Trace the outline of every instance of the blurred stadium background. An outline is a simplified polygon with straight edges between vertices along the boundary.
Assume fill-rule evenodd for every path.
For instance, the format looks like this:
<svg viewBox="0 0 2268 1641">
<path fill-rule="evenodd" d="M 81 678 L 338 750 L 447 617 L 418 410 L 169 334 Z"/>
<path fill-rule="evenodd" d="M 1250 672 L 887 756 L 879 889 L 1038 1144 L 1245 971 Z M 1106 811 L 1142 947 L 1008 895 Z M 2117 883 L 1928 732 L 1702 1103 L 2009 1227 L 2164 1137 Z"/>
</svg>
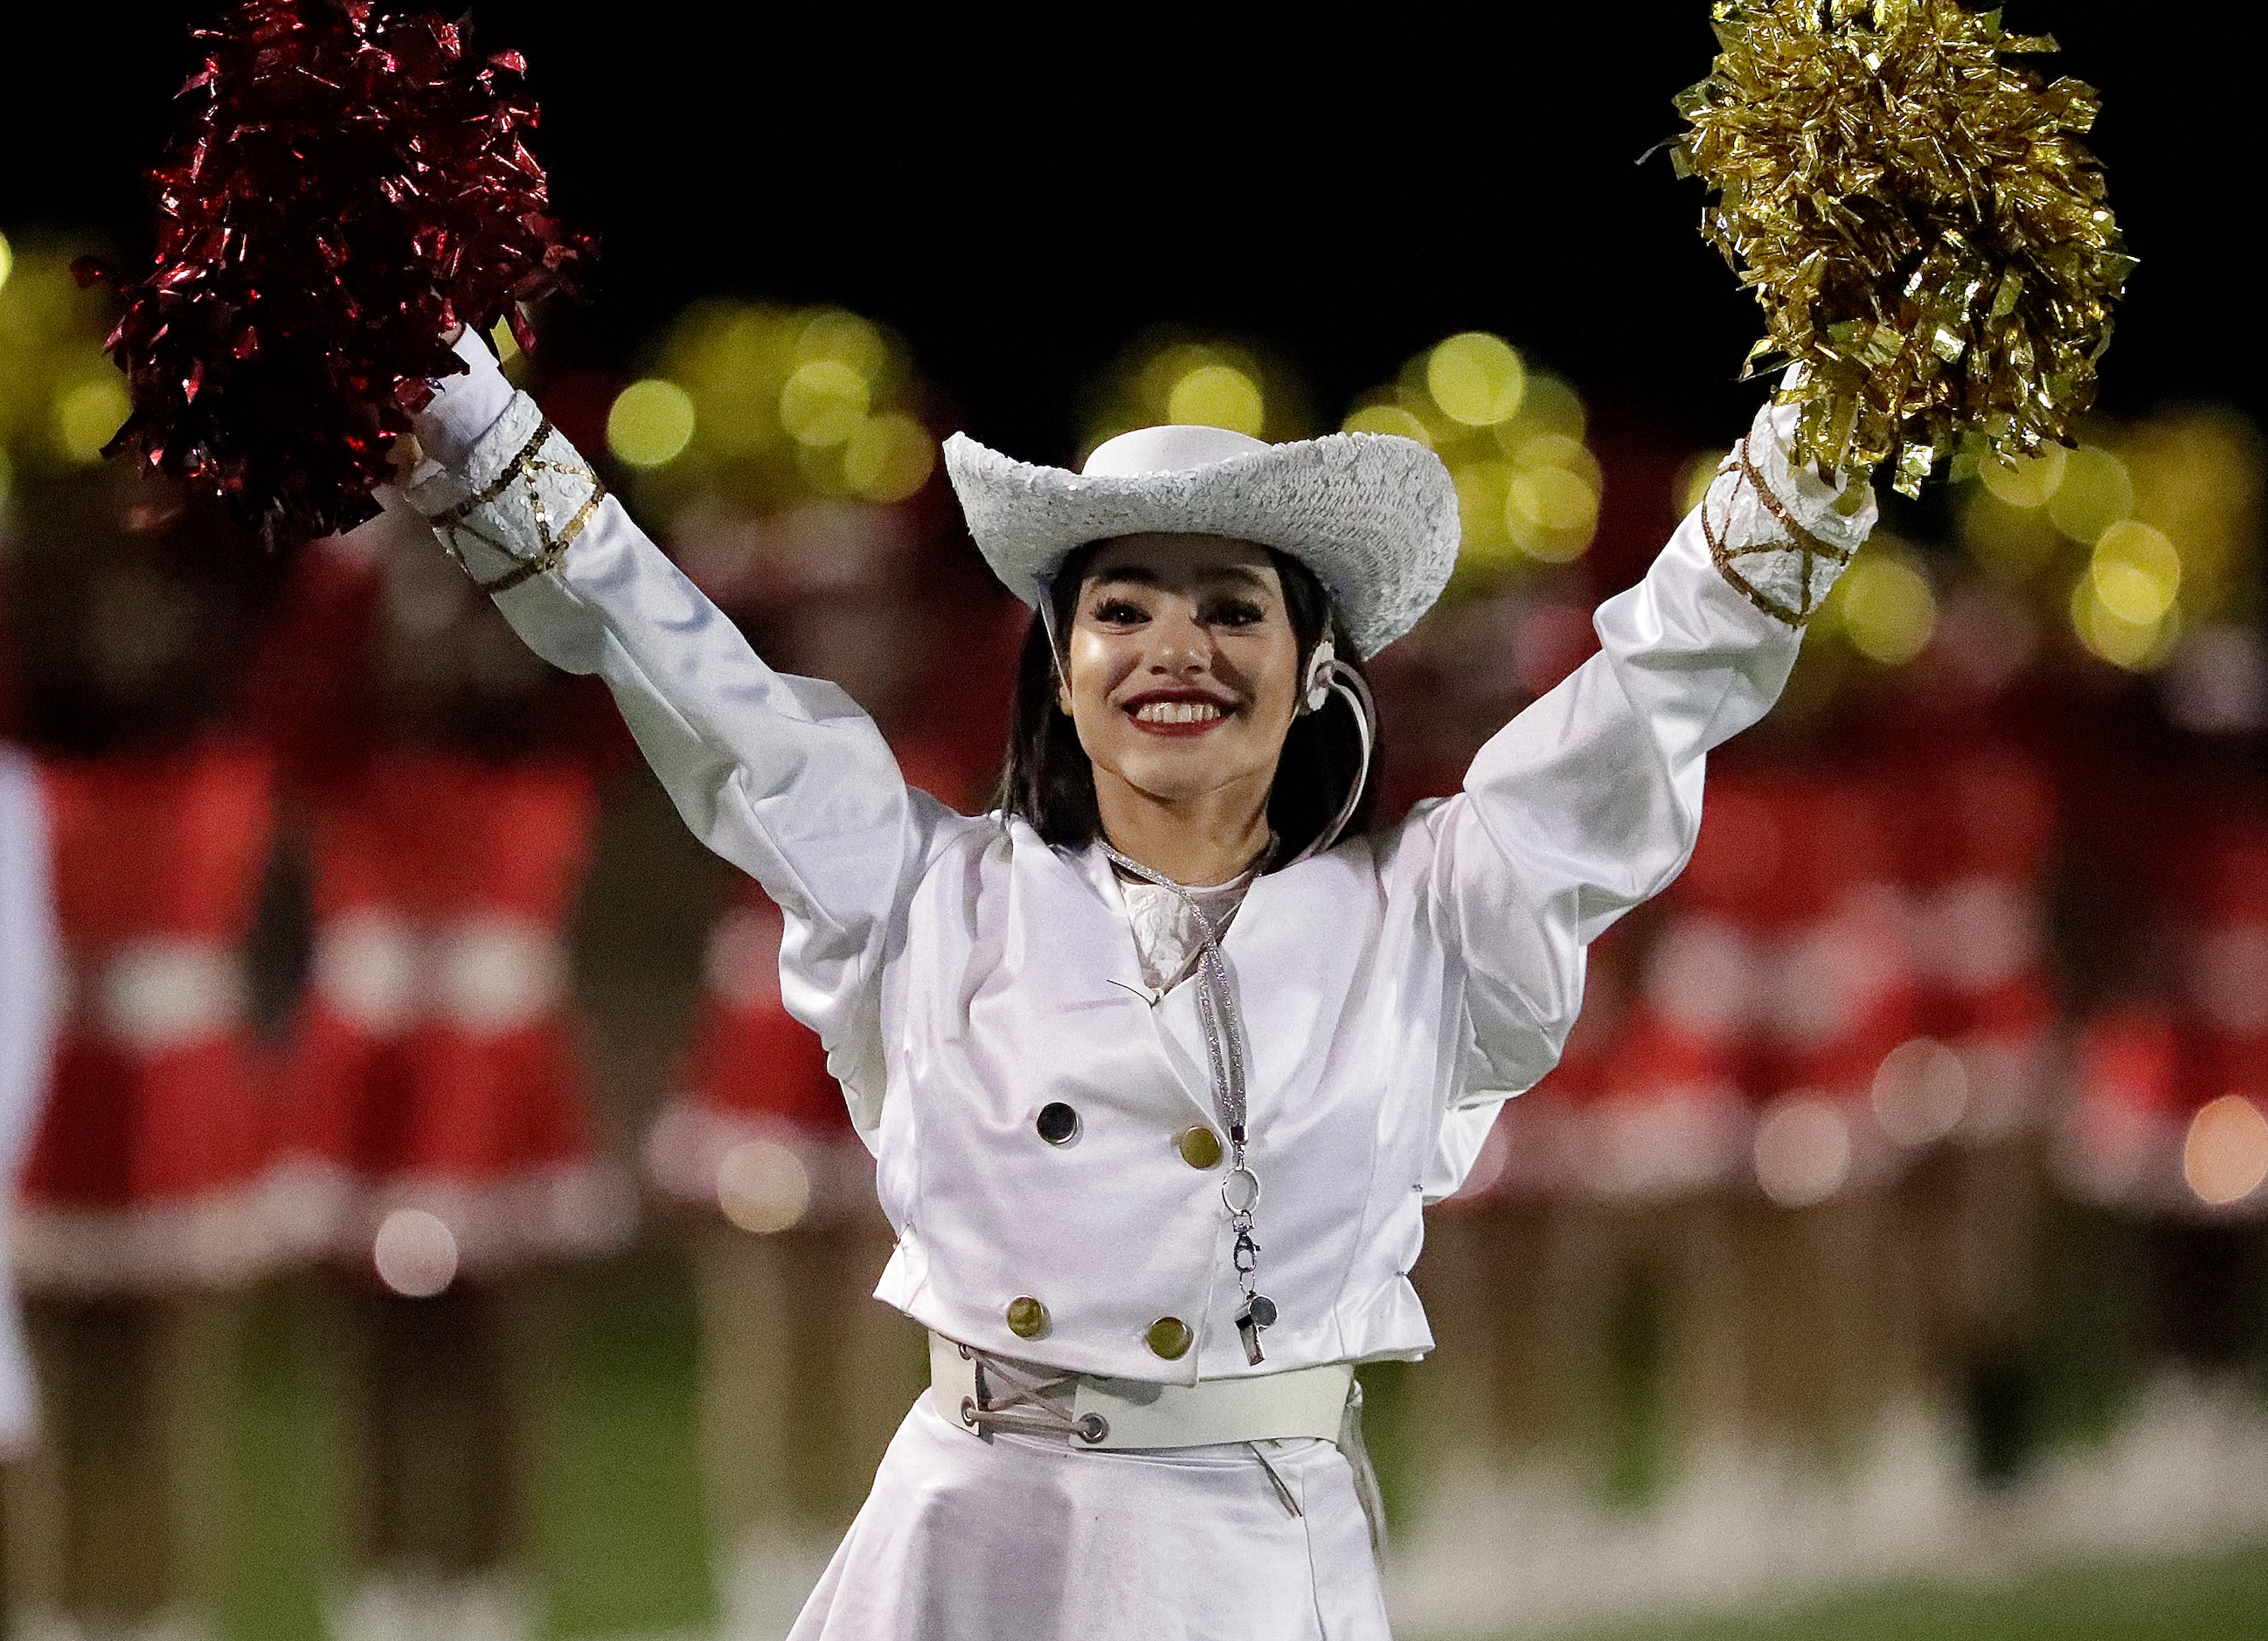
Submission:
<svg viewBox="0 0 2268 1641">
<path fill-rule="evenodd" d="M 202 504 L 98 459 L 127 407 L 74 254 L 139 250 L 138 183 L 188 55 L 174 5 L 26 18 L 0 100 L 14 167 L 0 195 L 0 732 L 37 773 L 0 830 L 0 864 L 44 831 L 67 956 L 63 1036 L 0 1115 L 12 1265 L 35 1383 L 0 1394 L 0 1623 L 38 1637 L 773 1637 L 784 1631 L 924 1372 L 917 1330 L 867 1298 L 889 1240 L 815 1045 L 778 1007 L 776 911 L 684 835 L 602 697 L 533 663 L 421 533 L 388 518 L 292 556 L 268 556 Z M 1388 1590 L 1407 1636 L 2216 1637 L 2262 1633 L 2268 1589 L 2268 673 L 2261 615 L 2262 362 L 2222 238 L 2243 53 L 2102 6 L 2028 13 L 2108 95 L 2099 143 L 2141 272 L 2080 445 L 1896 505 L 1815 625 L 1786 702 L 1719 760 L 1693 868 L 1596 949 L 1590 1002 L 1563 1068 L 1509 1107 L 1469 1187 L 1435 1212 L 1419 1276 L 1440 1349 L 1365 1375 L 1392 1520 Z M 674 11 L 600 25 L 499 2 L 478 23 L 531 57 L 560 202 L 608 239 L 598 300 L 534 315 L 542 345 L 506 364 L 776 665 L 838 680 L 885 725 L 911 780 L 963 806 L 986 801 L 1023 614 L 983 576 L 940 480 L 936 441 L 959 426 L 1020 455 L 1067 461 L 1123 428 L 1180 419 L 1284 439 L 1346 426 L 1425 438 L 1456 475 L 1467 535 L 1450 597 L 1379 666 L 1389 812 L 1453 787 L 1480 740 L 1589 653 L 1591 606 L 1635 578 L 1748 417 L 1750 316 L 1663 164 L 1632 167 L 1712 49 L 1698 4 L 1636 23 L 1458 13 L 1357 25 L 1314 66 L 1274 27 L 1211 20 L 1094 45 L 990 25 Z"/>
</svg>

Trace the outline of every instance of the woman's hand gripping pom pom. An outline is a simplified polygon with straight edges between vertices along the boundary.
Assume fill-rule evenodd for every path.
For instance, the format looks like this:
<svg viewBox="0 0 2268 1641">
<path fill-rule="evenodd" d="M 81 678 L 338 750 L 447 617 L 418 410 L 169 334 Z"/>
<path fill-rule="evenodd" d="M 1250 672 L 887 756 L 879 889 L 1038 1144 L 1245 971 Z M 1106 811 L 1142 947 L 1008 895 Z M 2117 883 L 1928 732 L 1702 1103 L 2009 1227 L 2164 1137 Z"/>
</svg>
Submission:
<svg viewBox="0 0 2268 1641">
<path fill-rule="evenodd" d="M 1750 353 L 1750 372 L 1786 361 L 1804 368 L 1778 400 L 1801 406 L 1794 453 L 1833 470 L 1895 460 L 1894 488 L 1911 497 L 1948 453 L 1958 475 L 1983 458 L 2004 459 L 2068 439 L 2071 422 L 2094 401 L 2096 364 L 2111 335 L 2110 307 L 2135 261 L 2125 254 L 2096 161 L 2081 142 L 2100 106 L 2094 89 L 2069 77 L 2048 82 L 2008 57 L 2056 50 L 2052 39 L 2004 34 L 1996 12 L 1974 12 L 1950 0 L 1727 0 L 1713 9 L 1721 48 L 1711 75 L 1676 99 L 1691 128 L 1671 146 L 1680 173 L 1700 175 L 1718 196 L 1703 217 L 1703 237 L 1721 250 L 1764 307 L 1768 332 Z"/>
<path fill-rule="evenodd" d="M 129 379 L 134 409 L 110 447 L 220 495 L 272 541 L 307 540 L 354 526 L 378 511 L 372 489 L 389 476 L 389 451 L 431 396 L 430 379 L 465 369 L 442 338 L 460 324 L 485 330 L 507 315 L 526 344 L 519 305 L 567 284 L 593 247 L 550 216 L 544 173 L 522 140 L 538 115 L 521 87 L 526 65 L 517 53 L 471 57 L 461 27 L 432 13 L 379 17 L 369 0 L 238 0 L 217 26 L 197 33 L 206 61 L 182 91 L 195 109 L 151 178 L 158 217 L 154 265 L 131 282 L 86 264 L 82 278 L 114 277 L 128 305 L 108 344 Z"/>
</svg>

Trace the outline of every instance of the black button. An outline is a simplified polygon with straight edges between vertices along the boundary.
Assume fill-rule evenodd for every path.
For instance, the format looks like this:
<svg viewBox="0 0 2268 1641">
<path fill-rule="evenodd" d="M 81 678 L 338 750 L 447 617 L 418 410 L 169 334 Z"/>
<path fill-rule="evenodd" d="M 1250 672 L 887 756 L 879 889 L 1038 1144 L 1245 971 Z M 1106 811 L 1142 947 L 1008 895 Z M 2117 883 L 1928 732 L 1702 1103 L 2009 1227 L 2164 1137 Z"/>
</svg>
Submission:
<svg viewBox="0 0 2268 1641">
<path fill-rule="evenodd" d="M 1077 1137 L 1080 1130 L 1080 1121 L 1078 1113 L 1071 1106 L 1059 1101 L 1049 1103 L 1041 1109 L 1035 1122 L 1035 1128 L 1041 1137 L 1051 1145 L 1066 1145 Z"/>
</svg>

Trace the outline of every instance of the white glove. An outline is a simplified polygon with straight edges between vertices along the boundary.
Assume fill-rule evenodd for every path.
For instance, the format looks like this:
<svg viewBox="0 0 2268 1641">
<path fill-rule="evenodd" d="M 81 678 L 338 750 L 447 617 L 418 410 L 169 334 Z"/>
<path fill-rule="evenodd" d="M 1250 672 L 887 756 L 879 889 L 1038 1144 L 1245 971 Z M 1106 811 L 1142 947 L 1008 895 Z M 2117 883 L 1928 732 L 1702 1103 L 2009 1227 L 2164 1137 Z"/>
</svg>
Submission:
<svg viewBox="0 0 2268 1641">
<path fill-rule="evenodd" d="M 1810 465 L 1791 466 L 1787 451 L 1800 415 L 1798 406 L 1768 403 L 1758 411 L 1749 432 L 1727 460 L 1705 497 L 1701 511 L 1703 527 L 1719 570 L 1761 609 L 1792 626 L 1807 623 L 1878 519 L 1872 488 L 1856 475 L 1823 478 Z"/>
</svg>

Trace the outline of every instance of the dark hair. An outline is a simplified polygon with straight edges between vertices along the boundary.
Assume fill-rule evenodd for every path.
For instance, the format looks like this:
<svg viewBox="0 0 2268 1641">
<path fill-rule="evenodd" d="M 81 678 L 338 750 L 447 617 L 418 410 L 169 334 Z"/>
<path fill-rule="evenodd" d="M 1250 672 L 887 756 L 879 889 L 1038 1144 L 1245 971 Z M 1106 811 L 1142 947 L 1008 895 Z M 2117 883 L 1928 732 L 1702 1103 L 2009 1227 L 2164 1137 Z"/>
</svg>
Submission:
<svg viewBox="0 0 2268 1641">
<path fill-rule="evenodd" d="M 1078 739 L 1073 720 L 1058 709 L 1057 677 L 1045 623 L 1035 610 L 1021 648 L 1010 719 L 1009 744 L 999 801 L 1002 810 L 1023 820 L 1048 843 L 1083 844 L 1102 835 L 1091 762 Z M 1296 716 L 1287 732 L 1267 809 L 1278 841 L 1278 863 L 1289 862 L 1334 820 L 1361 767 L 1361 743 L 1351 705 L 1335 691 L 1322 710 Z M 1362 661 L 1314 575 L 1295 559 L 1270 548 L 1268 553 L 1279 575 L 1303 669 L 1329 623 L 1338 658 L 1361 673 Z M 1094 543 L 1068 556 L 1049 589 L 1057 631 L 1068 632 Z M 1370 769 L 1344 836 L 1368 829 L 1374 803 L 1378 757 L 1374 746 Z"/>
</svg>

